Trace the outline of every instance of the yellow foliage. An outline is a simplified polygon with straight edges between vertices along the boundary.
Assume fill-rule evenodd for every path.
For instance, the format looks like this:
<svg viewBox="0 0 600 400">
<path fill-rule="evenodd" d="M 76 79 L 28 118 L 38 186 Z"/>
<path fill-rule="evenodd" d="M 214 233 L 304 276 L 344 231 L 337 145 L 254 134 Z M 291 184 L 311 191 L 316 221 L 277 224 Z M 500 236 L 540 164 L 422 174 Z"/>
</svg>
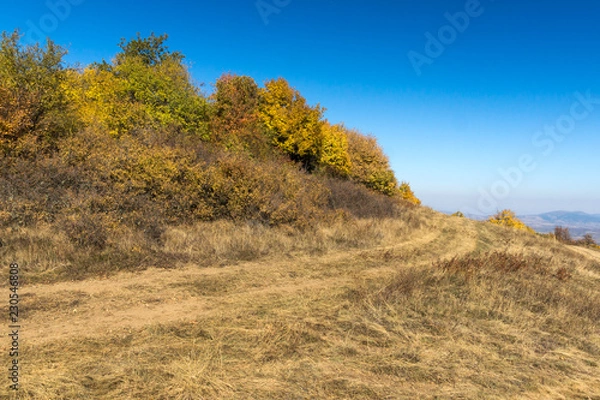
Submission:
<svg viewBox="0 0 600 400">
<path fill-rule="evenodd" d="M 407 182 L 402 182 L 402 183 L 399 188 L 400 197 L 404 200 L 416 205 L 420 205 L 421 201 L 417 198 Z M 460 216 L 465 216 L 461 214 Z"/>
<path fill-rule="evenodd" d="M 321 129 L 323 138 L 319 162 L 320 166 L 334 176 L 346 177 L 350 175 L 350 158 L 348 152 L 348 140 L 344 128 L 339 125 L 332 125 L 327 122 L 323 122 Z"/>
<path fill-rule="evenodd" d="M 261 90 L 251 78 L 225 75 L 216 84 L 217 90 L 208 103 L 191 80 L 181 54 L 169 52 L 164 43 L 166 35 L 120 43 L 123 51 L 110 63 L 93 64 L 81 71 L 65 68 L 62 62 L 64 51 L 49 41 L 46 47 L 19 45 L 19 35 L 4 35 L 0 41 L 0 148 L 6 157 L 0 158 L 4 170 L 10 166 L 15 170 L 2 177 L 11 189 L 10 214 L 0 213 L 0 220 L 24 223 L 37 220 L 64 221 L 77 242 L 97 243 L 99 248 L 105 245 L 101 232 L 89 238 L 82 234 L 98 220 L 111 229 L 120 224 L 134 225 L 152 231 L 158 223 L 216 219 L 253 220 L 271 224 L 291 224 L 308 227 L 310 222 L 344 209 L 356 215 L 389 215 L 400 198 L 419 204 L 408 184 L 398 185 L 387 159 L 375 139 L 323 120 L 323 108 L 311 105 L 283 79 L 268 81 Z M 14 201 L 12 192 L 27 188 L 29 193 L 19 193 Z M 80 215 L 90 217 L 81 223 L 76 223 Z M 365 199 L 377 203 L 364 206 Z"/>
<path fill-rule="evenodd" d="M 141 128 L 149 124 L 141 103 L 131 101 L 128 97 L 126 82 L 109 71 L 93 67 L 85 69 L 81 77 L 81 81 L 78 111 L 81 119 L 86 126 L 98 125 L 112 136 L 119 136 L 131 131 L 136 127 Z"/>
<path fill-rule="evenodd" d="M 533 229 L 524 224 L 523 222 L 518 219 L 513 211 L 506 209 L 489 218 L 488 222 L 498 225 L 503 226 L 514 228 L 519 230 L 523 230 L 530 233 L 536 233 Z"/>
<path fill-rule="evenodd" d="M 355 131 L 346 130 L 346 134 L 348 142 L 348 151 L 350 162 L 350 178 L 355 181 L 361 183 L 374 190 L 391 196 L 397 194 L 398 188 L 396 179 L 393 172 L 389 167 L 389 163 L 387 158 L 377 143 L 375 138 L 369 136 L 365 136 Z"/>
<path fill-rule="evenodd" d="M 78 106 L 78 110 L 81 120 L 88 126 L 97 125 L 114 136 L 118 136 L 145 128 L 163 129 L 167 128 L 198 135 L 208 140 L 208 114 L 206 101 L 192 83 L 191 78 L 178 53 L 170 53 L 162 43 L 167 38 L 151 36 L 148 40 L 139 38 L 122 46 L 123 52 L 118 54 L 114 64 L 94 64 L 84 70 L 78 80 L 74 79 L 76 92 L 73 96 Z"/>
<path fill-rule="evenodd" d="M 283 78 L 266 82 L 265 88 L 261 90 L 261 97 L 259 111 L 259 117 L 267 129 L 272 138 L 273 144 L 291 156 L 293 160 L 302 162 L 307 170 L 313 170 L 318 161 L 323 140 L 321 129 L 321 119 L 323 110 L 318 106 L 310 107 L 298 91 L 292 88 Z"/>
</svg>

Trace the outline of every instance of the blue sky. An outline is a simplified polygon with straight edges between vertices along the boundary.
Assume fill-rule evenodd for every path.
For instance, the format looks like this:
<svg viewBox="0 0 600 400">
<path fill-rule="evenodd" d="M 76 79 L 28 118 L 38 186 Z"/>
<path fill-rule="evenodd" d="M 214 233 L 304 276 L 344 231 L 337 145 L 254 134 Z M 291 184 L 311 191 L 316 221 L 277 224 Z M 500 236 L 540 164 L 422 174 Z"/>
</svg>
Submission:
<svg viewBox="0 0 600 400">
<path fill-rule="evenodd" d="M 387 154 L 398 178 L 409 182 L 423 203 L 437 209 L 485 214 L 507 207 L 523 214 L 563 209 L 600 213 L 600 51 L 600 3 L 593 1 L 524 2 L 513 0 L 416 0 L 412 1 L 250 0 L 163 1 L 31 0 L 26 2 L 7 0 L 0 15 L 0 30 L 22 29 L 28 41 L 46 35 L 69 49 L 68 62 L 86 63 L 114 57 L 121 37 L 168 33 L 170 48 L 184 53 L 194 78 L 210 93 L 212 84 L 224 71 L 252 76 L 260 83 L 269 78 L 284 77 L 312 103 L 324 105 L 328 119 L 376 136 Z"/>
</svg>

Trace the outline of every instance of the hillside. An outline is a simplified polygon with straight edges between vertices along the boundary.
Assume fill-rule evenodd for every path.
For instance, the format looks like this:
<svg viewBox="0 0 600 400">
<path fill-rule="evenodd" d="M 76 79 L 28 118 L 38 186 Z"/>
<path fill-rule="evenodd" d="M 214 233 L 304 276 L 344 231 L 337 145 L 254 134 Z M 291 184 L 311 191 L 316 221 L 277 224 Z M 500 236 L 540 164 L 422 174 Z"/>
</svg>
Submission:
<svg viewBox="0 0 600 400">
<path fill-rule="evenodd" d="M 217 222 L 167 230 L 163 250 L 172 256 L 171 268 L 149 268 L 142 272 L 124 272 L 77 281 L 66 279 L 53 283 L 26 284 L 22 288 L 23 363 L 21 399 L 124 398 L 182 399 L 277 399 L 302 398 L 413 399 L 489 398 L 518 399 L 592 399 L 600 396 L 600 379 L 597 372 L 600 359 L 600 252 L 579 247 L 568 247 L 543 238 L 481 222 L 438 214 L 426 209 L 406 209 L 400 217 L 323 226 L 307 234 L 275 228 Z M 3 237 L 2 258 L 22 260 L 25 278 L 40 282 L 59 261 L 52 249 L 68 246 L 69 242 L 44 230 L 15 229 Z"/>
<path fill-rule="evenodd" d="M 19 336 L 1 359 L 4 366 L 19 364 L 19 392 L 10 391 L 8 375 L 0 390 L 0 398 L 45 399 L 494 399 L 600 399 L 600 252 L 591 244 L 573 247 L 534 233 L 506 209 L 492 223 L 442 215 L 422 206 L 408 184 L 396 177 L 376 139 L 325 119 L 323 107 L 311 104 L 282 77 L 258 84 L 250 77 L 224 74 L 207 95 L 191 79 L 182 54 L 168 49 L 165 35 L 123 40 L 114 59 L 78 68 L 63 63 L 64 50 L 49 40 L 45 46 L 23 46 L 18 33 L 4 34 L 0 44 L 0 259 L 11 275 L 5 287 L 6 305 L 18 306 Z M 6 332 L 15 321 L 6 312 L 2 320 Z"/>
<path fill-rule="evenodd" d="M 600 215 L 581 212 L 555 211 L 541 214 L 523 215 L 519 215 L 518 218 L 529 227 L 540 233 L 552 233 L 557 226 L 565 228 L 568 228 L 574 239 L 578 239 L 587 234 L 591 234 L 596 241 L 600 241 Z M 487 220 L 489 216 L 469 214 L 467 217 L 475 220 L 482 221 Z M 444 211 L 448 216 L 454 212 Z"/>
<path fill-rule="evenodd" d="M 44 46 L 26 46 L 21 43 L 19 32 L 2 35 L 0 48 L 0 226 L 32 226 L 39 222 L 51 223 L 57 231 L 65 233 L 78 245 L 102 250 L 114 244 L 110 239 L 129 230 L 141 231 L 158 241 L 166 225 L 227 219 L 242 222 L 250 221 L 271 226 L 288 225 L 302 228 L 321 220 L 393 214 L 400 203 L 420 204 L 407 183 L 399 182 L 390 167 L 388 159 L 374 138 L 326 120 L 321 105 L 312 105 L 283 78 L 267 80 L 261 88 L 251 77 L 225 74 L 214 85 L 214 92 L 205 95 L 191 79 L 183 55 L 167 48 L 167 35 L 122 40 L 114 60 L 94 63 L 84 68 L 71 67 L 63 61 L 65 50 L 50 41 Z"/>
</svg>

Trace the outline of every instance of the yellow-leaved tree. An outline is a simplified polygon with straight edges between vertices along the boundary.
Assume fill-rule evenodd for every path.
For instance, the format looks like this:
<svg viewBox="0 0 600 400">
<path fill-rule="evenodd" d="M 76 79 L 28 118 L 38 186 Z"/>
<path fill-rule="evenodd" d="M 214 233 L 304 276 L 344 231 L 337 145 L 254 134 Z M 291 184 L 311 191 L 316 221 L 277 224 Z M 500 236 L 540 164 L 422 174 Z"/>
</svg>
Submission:
<svg viewBox="0 0 600 400">
<path fill-rule="evenodd" d="M 82 121 L 88 126 L 97 125 L 114 137 L 131 131 L 135 128 L 141 128 L 149 124 L 142 103 L 132 100 L 127 94 L 127 81 L 118 77 L 111 71 L 96 65 L 85 69 L 81 76 L 81 92 L 78 110 Z"/>
<path fill-rule="evenodd" d="M 302 97 L 298 91 L 291 87 L 286 80 L 281 78 L 269 81 L 265 84 L 265 88 L 260 90 L 259 117 L 274 145 L 282 150 L 290 156 L 293 161 L 301 162 L 306 171 L 312 171 L 317 167 L 323 142 L 323 135 L 321 130 L 323 109 L 319 105 L 312 107 L 307 104 L 306 99 Z"/>
<path fill-rule="evenodd" d="M 390 169 L 388 160 L 374 137 L 363 135 L 353 130 L 346 130 L 350 163 L 350 178 L 374 190 L 388 195 L 392 195 L 396 194 L 398 188 L 396 179 L 392 170 Z"/>
<path fill-rule="evenodd" d="M 81 85 L 82 91 L 80 109 L 82 119 L 88 123 L 98 123 L 113 135 L 119 136 L 132 130 L 147 127 L 158 128 L 168 128 L 187 133 L 194 133 L 208 140 L 208 110 L 206 101 L 192 81 L 181 54 L 177 52 L 171 52 L 165 44 L 168 35 L 155 36 L 154 34 L 147 38 L 141 38 L 138 33 L 138 37 L 128 42 L 122 39 L 120 46 L 122 51 L 117 54 L 113 63 L 105 62 L 94 64 L 83 72 Z"/>
<path fill-rule="evenodd" d="M 326 121 L 321 125 L 322 142 L 319 160 L 319 167 L 328 175 L 345 178 L 350 175 L 351 166 L 350 157 L 348 151 L 348 138 L 345 129 L 342 125 L 332 125 Z"/>
</svg>

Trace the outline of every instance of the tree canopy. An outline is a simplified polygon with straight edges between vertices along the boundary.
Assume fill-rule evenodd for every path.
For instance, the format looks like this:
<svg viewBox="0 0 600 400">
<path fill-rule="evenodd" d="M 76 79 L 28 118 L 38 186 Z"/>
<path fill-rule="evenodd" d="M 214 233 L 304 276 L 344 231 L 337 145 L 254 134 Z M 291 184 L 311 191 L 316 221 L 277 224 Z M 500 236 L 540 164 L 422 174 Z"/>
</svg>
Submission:
<svg viewBox="0 0 600 400">
<path fill-rule="evenodd" d="M 193 179 L 168 162 L 172 156 L 155 149 L 144 155 L 140 147 L 131 144 L 133 140 L 151 144 L 157 134 L 171 138 L 168 146 L 177 148 L 184 143 L 201 143 L 211 154 L 220 151 L 244 154 L 252 159 L 278 162 L 285 157 L 305 174 L 348 181 L 385 195 L 418 204 L 418 200 L 407 183 L 399 184 L 384 153 L 374 138 L 347 128 L 342 124 L 332 124 L 324 118 L 325 109 L 318 104 L 312 106 L 285 78 L 267 80 L 261 88 L 251 77 L 225 74 L 215 82 L 213 94 L 205 96 L 193 81 L 182 54 L 168 49 L 166 35 L 122 39 L 118 46 L 120 50 L 112 60 L 92 64 L 82 69 L 66 66 L 63 60 L 66 51 L 48 39 L 45 45 L 25 46 L 21 44 L 19 32 L 3 33 L 0 43 L 0 148 L 5 155 L 24 158 L 59 152 L 72 145 L 83 132 L 90 131 L 118 140 L 117 144 L 137 149 L 142 164 L 111 172 L 110 176 L 132 177 L 143 170 L 157 175 L 145 182 L 155 182 L 146 191 L 160 198 L 157 187 L 167 187 L 160 180 Z M 149 155 L 155 150 L 166 157 Z"/>
</svg>

